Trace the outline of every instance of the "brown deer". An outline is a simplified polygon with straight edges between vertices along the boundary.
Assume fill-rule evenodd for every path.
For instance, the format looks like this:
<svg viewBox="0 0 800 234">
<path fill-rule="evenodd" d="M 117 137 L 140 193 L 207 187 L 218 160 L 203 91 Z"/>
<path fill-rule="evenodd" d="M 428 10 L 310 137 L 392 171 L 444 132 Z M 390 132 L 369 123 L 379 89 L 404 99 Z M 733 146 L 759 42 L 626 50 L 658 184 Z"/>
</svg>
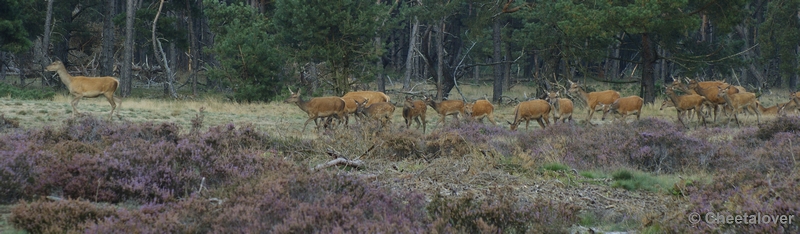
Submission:
<svg viewBox="0 0 800 234">
<path fill-rule="evenodd" d="M 493 125 L 497 125 L 494 119 L 493 115 L 494 107 L 489 101 L 485 100 L 478 100 L 472 103 L 467 103 L 465 106 L 465 111 L 466 115 L 471 117 L 483 123 L 483 118 L 488 118 Z"/>
<path fill-rule="evenodd" d="M 342 98 L 345 102 L 345 125 L 349 124 L 349 116 L 353 115 L 354 116 L 358 117 L 358 115 L 356 115 L 357 106 L 357 102 L 365 101 L 367 99 L 360 96 L 356 96 L 355 95 L 351 96 L 343 96 Z"/>
<path fill-rule="evenodd" d="M 705 97 L 711 105 L 711 109 L 713 116 L 713 120 L 715 123 L 719 112 L 719 107 L 725 105 L 725 100 L 718 95 L 719 90 L 716 87 L 729 85 L 727 83 L 720 81 L 709 81 L 699 82 L 695 80 L 689 79 L 689 89 L 694 90 L 697 94 Z M 737 93 L 740 91 L 737 89 L 729 89 L 726 93 L 731 94 Z"/>
<path fill-rule="evenodd" d="M 430 106 L 438 113 L 440 117 L 438 122 L 445 123 L 445 117 L 448 115 L 453 115 L 456 120 L 458 120 L 458 114 L 464 115 L 465 109 L 465 103 L 460 100 L 445 100 L 441 102 L 437 102 L 429 97 L 425 97 L 425 102 Z"/>
<path fill-rule="evenodd" d="M 572 100 L 565 98 L 559 98 L 560 92 L 548 92 L 548 96 L 545 100 L 548 102 L 552 109 L 553 117 L 553 123 L 557 123 L 559 120 L 563 120 L 564 124 L 568 121 L 572 121 L 572 115 L 574 106 Z"/>
<path fill-rule="evenodd" d="M 615 101 L 608 107 L 604 111 L 601 120 L 605 120 L 608 113 L 618 116 L 617 119 L 622 120 L 628 115 L 635 114 L 638 121 L 640 119 L 641 111 L 644 102 L 642 98 L 638 96 L 631 96 L 620 98 Z"/>
<path fill-rule="evenodd" d="M 733 86 L 728 85 L 725 89 L 720 86 L 717 87 L 718 91 L 717 96 L 725 100 L 726 104 L 732 108 L 732 113 L 737 123 L 737 126 L 741 126 L 736 113 L 745 108 L 751 108 L 756 111 L 757 121 L 760 125 L 760 111 L 757 107 L 757 101 L 755 93 L 739 93 L 729 94 L 729 92 Z M 732 89 L 736 91 L 736 88 Z M 728 122 L 729 124 L 730 117 Z"/>
<path fill-rule="evenodd" d="M 381 123 L 380 128 L 384 127 L 386 124 L 390 123 L 392 116 L 395 110 L 395 106 L 393 104 L 386 102 L 380 102 L 368 105 L 369 99 L 361 102 L 357 102 L 357 109 L 356 113 L 369 119 L 377 120 Z"/>
<path fill-rule="evenodd" d="M 61 61 L 55 61 L 46 67 L 46 71 L 52 71 L 56 72 L 69 91 L 74 97 L 71 103 L 73 110 L 73 116 L 80 115 L 76 107 L 78 103 L 83 97 L 92 98 L 103 96 L 107 99 L 112 108 L 108 118 L 111 119 L 118 102 L 121 106 L 121 99 L 114 97 L 114 93 L 119 86 L 119 81 L 113 77 L 96 77 L 74 76 L 70 75 Z"/>
<path fill-rule="evenodd" d="M 366 105 L 368 106 L 375 103 L 382 102 L 390 102 L 390 97 L 383 92 L 375 91 L 351 91 L 342 96 L 343 99 L 345 99 L 348 110 L 356 108 L 356 106 L 353 106 L 354 100 L 362 101 L 366 99 L 369 100 Z M 364 116 L 357 114 L 356 113 L 356 117 L 360 118 Z"/>
<path fill-rule="evenodd" d="M 417 125 L 417 130 L 422 124 L 424 134 L 426 130 L 426 118 L 427 106 L 424 101 L 420 100 L 414 100 L 409 96 L 407 96 L 404 103 L 403 112 L 403 116 L 405 120 L 406 126 L 408 129 L 412 123 L 412 120 L 416 121 Z M 420 118 L 422 123 L 420 124 Z"/>
<path fill-rule="evenodd" d="M 514 122 L 508 122 L 511 130 L 516 130 L 518 126 L 522 121 L 526 121 L 526 129 L 529 129 L 529 123 L 531 119 L 536 119 L 541 128 L 545 128 L 546 126 L 550 124 L 548 115 L 550 114 L 551 109 L 549 103 L 543 100 L 532 100 L 519 103 L 515 108 L 514 113 Z"/>
<path fill-rule="evenodd" d="M 705 97 L 695 94 L 677 95 L 674 91 L 675 87 L 667 87 L 666 90 L 667 98 L 664 102 L 668 102 L 673 104 L 677 111 L 677 117 L 679 121 L 683 126 L 688 128 L 685 124 L 682 119 L 683 113 L 693 110 L 698 114 L 698 116 L 702 121 L 703 126 L 707 125 L 706 124 L 705 115 L 700 114 L 704 106 L 707 101 Z M 662 104 L 662 111 L 666 104 Z"/>
<path fill-rule="evenodd" d="M 308 120 L 306 120 L 302 131 L 304 132 L 309 122 L 313 120 L 318 131 L 321 125 L 316 121 L 320 118 L 333 117 L 338 119 L 340 123 L 344 123 L 343 119 L 346 114 L 345 111 L 345 103 L 343 99 L 339 97 L 321 97 L 313 98 L 307 101 L 303 100 L 300 96 L 300 90 L 296 93 L 289 89 L 291 96 L 283 102 L 286 103 L 296 104 L 299 108 L 308 114 Z"/>
<path fill-rule="evenodd" d="M 589 113 L 586 121 L 591 124 L 591 119 L 598 106 L 604 107 L 611 104 L 615 101 L 620 98 L 619 92 L 612 90 L 608 90 L 588 93 L 577 83 L 570 81 L 571 86 L 569 92 L 578 94 L 587 104 Z"/>
</svg>

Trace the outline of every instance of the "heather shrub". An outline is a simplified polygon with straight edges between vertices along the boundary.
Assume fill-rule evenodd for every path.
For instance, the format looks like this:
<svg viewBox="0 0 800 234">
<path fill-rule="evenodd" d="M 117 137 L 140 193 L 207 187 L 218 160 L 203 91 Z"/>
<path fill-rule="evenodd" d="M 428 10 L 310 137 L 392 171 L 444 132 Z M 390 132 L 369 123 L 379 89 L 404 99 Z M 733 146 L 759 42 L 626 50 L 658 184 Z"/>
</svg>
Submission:
<svg viewBox="0 0 800 234">
<path fill-rule="evenodd" d="M 425 137 L 425 150 L 426 154 L 436 157 L 461 157 L 471 152 L 471 148 L 472 144 L 462 137 L 458 132 L 441 130 L 443 131 L 436 131 Z"/>
<path fill-rule="evenodd" d="M 524 200 L 514 195 L 512 188 L 506 187 L 497 189 L 487 194 L 492 196 L 481 200 L 469 195 L 456 198 L 446 197 L 436 194 L 426 208 L 433 219 L 431 229 L 438 233 L 566 233 L 569 226 L 577 222 L 580 208 L 569 203 L 561 203 L 551 200 L 538 199 L 533 201 Z"/>
<path fill-rule="evenodd" d="M 0 132 L 5 132 L 6 130 L 19 128 L 19 121 L 12 119 L 6 118 L 4 114 L 0 114 Z"/>
<path fill-rule="evenodd" d="M 758 130 L 755 135 L 762 140 L 768 140 L 772 138 L 775 134 L 783 132 L 790 132 L 795 133 L 800 132 L 800 117 L 794 116 L 780 116 L 775 119 L 767 122 L 759 126 Z"/>
<path fill-rule="evenodd" d="M 219 195 L 227 195 L 220 204 L 211 203 L 203 197 L 191 196 L 183 200 L 166 205 L 145 209 L 121 211 L 116 215 L 105 219 L 90 227 L 87 231 L 105 233 L 128 232 L 146 233 L 155 230 L 159 232 L 264 233 L 329 233 L 333 232 L 376 233 L 394 232 L 407 233 L 417 233 L 424 232 L 427 221 L 424 211 L 424 199 L 421 195 L 410 193 L 393 193 L 353 176 L 329 174 L 322 172 L 311 172 L 278 158 L 271 158 L 268 163 L 275 166 L 275 170 L 265 173 L 262 179 L 244 186 L 238 186 L 230 192 L 210 191 Z"/>
<path fill-rule="evenodd" d="M 8 220 L 15 228 L 24 230 L 30 233 L 82 233 L 82 230 L 90 223 L 102 218 L 110 216 L 114 214 L 116 209 L 109 206 L 95 205 L 87 201 L 66 199 L 68 200 L 53 201 L 39 200 L 28 203 L 24 201 L 13 207 Z"/>
<path fill-rule="evenodd" d="M 418 158 L 423 157 L 422 153 L 424 144 L 422 132 L 407 129 L 396 134 L 387 134 L 383 137 L 384 145 L 381 151 L 380 155 L 387 155 L 390 160 L 400 160 L 410 158 Z"/>
</svg>

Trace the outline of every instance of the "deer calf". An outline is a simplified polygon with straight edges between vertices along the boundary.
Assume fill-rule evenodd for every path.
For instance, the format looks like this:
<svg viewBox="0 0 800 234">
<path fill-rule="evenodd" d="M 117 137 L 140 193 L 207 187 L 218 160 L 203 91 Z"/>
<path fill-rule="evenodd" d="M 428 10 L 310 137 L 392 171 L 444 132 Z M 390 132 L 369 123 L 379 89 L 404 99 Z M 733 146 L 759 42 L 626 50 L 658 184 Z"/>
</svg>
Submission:
<svg viewBox="0 0 800 234">
<path fill-rule="evenodd" d="M 478 100 L 473 103 L 466 103 L 465 108 L 466 115 L 478 120 L 482 123 L 484 118 L 488 118 L 490 122 L 494 125 L 496 125 L 493 115 L 494 107 L 489 101 L 485 100 Z"/>
<path fill-rule="evenodd" d="M 369 105 L 367 105 L 368 99 L 361 102 L 357 102 L 357 109 L 356 113 L 370 119 L 378 120 L 381 124 L 380 126 L 381 128 L 391 121 L 392 116 L 395 110 L 395 106 L 390 103 L 386 102 L 380 102 Z"/>
<path fill-rule="evenodd" d="M 569 99 L 565 98 L 559 98 L 560 92 L 548 92 L 548 96 L 545 100 L 547 101 L 553 110 L 553 122 L 556 123 L 561 119 L 565 123 L 568 121 L 572 121 L 573 106 L 573 102 Z"/>
<path fill-rule="evenodd" d="M 643 106 L 643 99 L 640 97 L 635 95 L 617 99 L 608 107 L 607 107 L 601 119 L 604 121 L 608 113 L 618 116 L 618 119 L 623 120 L 628 115 L 635 113 L 637 120 L 640 120 L 641 110 Z"/>
<path fill-rule="evenodd" d="M 682 120 L 683 113 L 685 113 L 694 110 L 698 115 L 702 122 L 705 127 L 706 121 L 704 115 L 700 114 L 703 109 L 705 104 L 708 102 L 706 98 L 702 96 L 695 94 L 690 94 L 682 95 L 678 96 L 674 91 L 675 87 L 668 87 L 666 90 L 667 98 L 664 102 L 669 102 L 673 104 L 677 111 L 677 117 L 680 123 L 685 127 L 687 127 Z M 662 104 L 662 111 L 666 104 Z"/>
<path fill-rule="evenodd" d="M 509 122 L 511 130 L 516 130 L 518 126 L 522 121 L 526 121 L 526 129 L 528 129 L 530 120 L 536 119 L 539 124 L 541 128 L 545 128 L 549 123 L 549 116 L 551 109 L 549 103 L 543 100 L 532 100 L 519 103 L 515 108 L 514 113 L 514 123 Z"/>
<path fill-rule="evenodd" d="M 458 120 L 458 114 L 464 115 L 465 109 L 465 102 L 458 100 L 445 100 L 441 102 L 437 102 L 433 100 L 429 97 L 425 97 L 425 102 L 430 106 L 438 113 L 440 117 L 438 122 L 445 123 L 445 117 L 448 115 L 453 115 L 456 120 Z"/>
<path fill-rule="evenodd" d="M 407 96 L 404 103 L 403 112 L 403 116 L 405 120 L 406 126 L 408 129 L 412 123 L 412 120 L 416 121 L 417 125 L 417 130 L 422 124 L 424 134 L 426 130 L 426 119 L 427 106 L 424 101 L 420 100 L 414 100 L 409 96 Z M 420 118 L 422 123 L 420 124 Z"/>
</svg>

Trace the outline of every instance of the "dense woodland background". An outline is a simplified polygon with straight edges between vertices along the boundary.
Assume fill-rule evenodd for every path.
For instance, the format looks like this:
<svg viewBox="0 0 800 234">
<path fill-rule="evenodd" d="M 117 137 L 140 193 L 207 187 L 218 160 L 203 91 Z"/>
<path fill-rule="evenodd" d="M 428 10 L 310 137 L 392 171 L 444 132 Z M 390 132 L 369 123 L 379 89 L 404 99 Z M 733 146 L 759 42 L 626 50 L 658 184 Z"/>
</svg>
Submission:
<svg viewBox="0 0 800 234">
<path fill-rule="evenodd" d="M 166 95 L 173 97 L 207 91 L 229 92 L 238 101 L 273 101 L 290 85 L 318 94 L 340 94 L 355 89 L 385 90 L 387 85 L 402 83 L 403 91 L 409 93 L 428 92 L 417 87 L 421 82 L 435 83 L 438 97 L 445 99 L 458 82 L 491 83 L 494 87 L 491 99 L 498 103 L 503 97 L 503 91 L 520 84 L 536 87 L 540 91 L 553 88 L 547 81 L 582 80 L 641 84 L 640 95 L 651 103 L 661 90 L 661 85 L 675 77 L 721 79 L 759 91 L 774 87 L 796 89 L 800 46 L 800 0 L 745 0 L 587 1 L 577 0 L 523 1 L 451 0 L 447 1 L 357 0 L 326 1 L 322 0 L 173 0 L 169 1 L 149 0 L 0 0 L 0 79 L 18 75 L 21 87 L 40 82 L 44 87 L 63 85 L 42 67 L 54 60 L 65 60 L 75 74 L 119 77 L 122 82 L 120 94 L 126 98 L 137 85 L 163 85 Z"/>
</svg>

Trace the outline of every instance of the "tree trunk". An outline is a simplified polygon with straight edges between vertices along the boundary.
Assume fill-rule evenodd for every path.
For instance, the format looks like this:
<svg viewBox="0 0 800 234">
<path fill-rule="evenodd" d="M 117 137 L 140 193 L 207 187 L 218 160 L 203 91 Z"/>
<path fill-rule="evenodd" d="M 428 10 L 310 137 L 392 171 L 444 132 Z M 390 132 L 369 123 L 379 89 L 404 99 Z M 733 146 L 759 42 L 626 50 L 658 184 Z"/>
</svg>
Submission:
<svg viewBox="0 0 800 234">
<path fill-rule="evenodd" d="M 642 62 L 643 70 L 642 68 L 641 91 L 641 96 L 644 100 L 645 103 L 653 103 L 655 99 L 655 86 L 654 65 L 657 59 L 654 46 L 653 46 L 648 33 L 642 33 L 642 49 L 643 55 Z"/>
<path fill-rule="evenodd" d="M 114 58 L 114 46 L 115 28 L 113 22 L 113 18 L 115 14 L 115 6 L 116 0 L 106 0 L 107 4 L 104 19 L 102 39 L 102 47 L 99 66 L 100 70 L 100 76 L 113 76 Z"/>
<path fill-rule="evenodd" d="M 504 69 L 503 73 L 505 82 L 505 88 L 504 88 L 507 92 L 512 86 L 513 81 L 511 78 L 511 63 L 512 63 L 511 59 L 512 53 L 511 49 L 512 49 L 511 43 L 507 43 L 507 46 L 505 52 L 504 61 L 503 65 Z"/>
<path fill-rule="evenodd" d="M 120 74 L 121 84 L 120 96 L 125 97 L 129 96 L 131 94 L 133 77 L 132 76 L 132 69 L 134 46 L 134 19 L 135 17 L 134 0 L 127 0 L 126 13 L 126 20 L 124 57 L 122 66 Z"/>
<path fill-rule="evenodd" d="M 163 68 L 166 76 L 165 90 L 166 94 L 173 98 L 177 98 L 177 94 L 174 88 L 174 75 L 172 71 L 169 66 L 169 62 L 167 60 L 162 46 L 156 35 L 157 22 L 163 8 L 164 0 L 161 0 L 157 12 L 155 16 L 152 24 L 152 28 L 151 32 L 155 58 Z"/>
<path fill-rule="evenodd" d="M 494 77 L 492 102 L 497 103 L 501 101 L 503 89 L 503 66 L 502 62 L 501 33 L 501 23 L 499 19 L 494 19 L 493 28 L 492 38 L 493 42 L 493 60 L 494 64 L 493 68 L 494 70 L 493 75 Z"/>
<path fill-rule="evenodd" d="M 47 10 L 44 28 L 44 33 L 42 41 L 42 46 L 41 57 L 38 59 L 41 65 L 44 72 L 42 78 L 42 86 L 50 85 L 46 78 L 51 77 L 52 72 L 44 71 L 44 68 L 51 62 L 49 58 L 50 52 L 49 54 L 50 45 L 52 24 L 52 20 L 53 4 L 54 0 L 47 0 Z"/>
<path fill-rule="evenodd" d="M 199 56 L 197 46 L 197 38 L 195 32 L 194 18 L 192 13 L 192 9 L 190 3 L 192 1 L 186 1 L 186 13 L 188 26 L 189 54 L 188 52 L 189 57 L 188 66 L 189 78 L 191 83 L 192 95 L 197 97 L 197 79 L 196 70 L 198 66 L 197 60 Z"/>
<path fill-rule="evenodd" d="M 438 28 L 435 40 L 436 40 L 436 44 L 437 64 L 436 68 L 437 86 L 437 100 L 442 101 L 445 96 L 443 92 L 444 70 L 444 50 L 443 46 L 444 34 L 445 26 L 444 19 L 440 19 Z"/>
<path fill-rule="evenodd" d="M 405 74 L 403 84 L 403 91 L 407 91 L 411 88 L 410 83 L 412 72 L 413 63 L 412 62 L 415 54 L 414 49 L 416 45 L 416 41 L 419 25 L 419 21 L 415 15 L 413 25 L 411 31 L 411 35 L 409 39 L 409 44 L 408 51 L 406 59 L 405 68 Z"/>
</svg>

